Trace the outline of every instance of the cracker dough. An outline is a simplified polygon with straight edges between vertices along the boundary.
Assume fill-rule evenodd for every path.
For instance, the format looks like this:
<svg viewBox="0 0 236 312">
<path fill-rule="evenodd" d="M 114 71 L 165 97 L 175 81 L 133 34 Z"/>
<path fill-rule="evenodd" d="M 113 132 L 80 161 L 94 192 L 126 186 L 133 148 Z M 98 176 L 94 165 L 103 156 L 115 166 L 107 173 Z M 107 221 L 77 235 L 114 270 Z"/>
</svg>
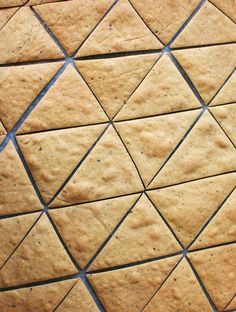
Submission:
<svg viewBox="0 0 236 312">
<path fill-rule="evenodd" d="M 0 31 L 3 28 L 16 12 L 19 9 L 17 8 L 6 8 L 8 9 L 4 9 L 0 10 Z M 1 6 L 1 0 L 0 2 L 0 8 Z"/>
<path fill-rule="evenodd" d="M 210 103 L 211 106 L 215 105 L 231 103 L 232 102 L 236 102 L 236 97 L 235 93 L 236 87 L 236 71 L 234 71 L 234 72 L 228 80 L 223 86 L 221 90 L 219 92 L 213 99 Z"/>
</svg>

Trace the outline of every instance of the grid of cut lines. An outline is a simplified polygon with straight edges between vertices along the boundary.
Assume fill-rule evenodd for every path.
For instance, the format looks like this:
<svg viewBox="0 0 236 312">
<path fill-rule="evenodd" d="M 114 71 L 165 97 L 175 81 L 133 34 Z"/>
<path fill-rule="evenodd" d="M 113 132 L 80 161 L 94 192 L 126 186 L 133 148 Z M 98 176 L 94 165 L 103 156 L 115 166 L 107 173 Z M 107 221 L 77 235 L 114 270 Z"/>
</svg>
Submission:
<svg viewBox="0 0 236 312">
<path fill-rule="evenodd" d="M 121 140 L 138 172 L 137 167 L 118 132 L 113 125 L 113 118 L 109 120 L 105 129 L 100 135 L 58 190 L 47 205 L 45 203 L 31 173 L 15 138 L 16 132 L 25 120 L 65 70 L 69 64 L 73 65 L 79 75 L 83 78 L 74 62 L 74 58 L 80 48 L 89 36 L 116 4 L 120 0 L 116 0 L 98 23 L 73 54 L 69 56 L 62 45 L 34 9 L 30 7 L 32 11 L 41 24 L 63 53 L 64 59 L 37 61 L 29 61 L 18 63 L 0 65 L 0 67 L 15 65 L 13 66 L 22 65 L 46 63 L 64 61 L 63 65 L 37 96 L 17 122 L 10 132 L 8 132 L 4 141 L 0 146 L 0 153 L 4 150 L 10 140 L 12 141 L 38 197 L 43 207 L 41 214 L 5 262 L 5 264 L 15 251 L 24 240 L 43 214 L 46 214 L 56 233 L 68 255 L 77 269 L 79 273 L 68 276 L 40 282 L 35 282 L 23 285 L 0 289 L 2 291 L 40 285 L 45 285 L 54 282 L 77 278 L 80 277 L 84 284 L 91 295 L 99 310 L 105 312 L 105 309 L 86 276 L 86 271 L 106 245 L 118 229 L 137 202 L 142 194 L 146 194 L 150 201 L 153 202 L 146 192 L 146 188 L 143 182 L 144 191 L 140 193 L 138 198 L 129 210 L 116 226 L 94 255 L 82 271 L 67 247 L 48 212 L 48 206 L 57 196 L 100 140 L 109 127 L 112 126 Z M 198 100 L 202 107 L 201 111 L 197 118 L 171 153 L 157 173 L 161 170 L 186 138 L 205 111 L 208 110 L 217 123 L 231 142 L 233 143 L 218 121 L 210 111 L 192 82 L 180 64 L 171 52 L 170 46 L 177 37 L 186 27 L 207 0 L 202 0 L 196 8 L 169 42 L 161 49 L 140 51 L 120 52 L 115 53 L 81 57 L 75 58 L 79 60 L 103 59 L 133 55 L 151 54 L 159 52 L 168 54 L 170 58 Z M 111 268 L 103 269 L 99 271 L 108 271 L 163 259 L 176 255 L 182 255 L 182 257 L 165 278 L 154 294 L 145 305 L 144 309 L 162 286 L 183 258 L 186 258 L 192 270 L 212 308 L 216 312 L 218 311 L 215 305 L 193 265 L 187 256 L 189 246 L 185 248 L 154 204 L 154 206 L 161 217 L 183 249 L 182 251 L 171 255 L 144 260 L 137 263 L 131 263 Z M 204 230 L 230 196 L 234 190 L 234 188 L 207 221 L 195 237 L 191 244 L 192 245 L 197 238 Z M 234 73 L 235 68 L 224 82 L 211 100 L 216 96 Z M 30 214 L 31 212 L 20 213 L 2 216 L 0 219 L 13 217 L 20 215 Z M 132 95 L 158 61 L 159 57 L 154 64 L 132 93 Z M 67 293 L 60 303 L 54 310 L 54 312 L 70 293 L 73 286 Z M 86 83 L 89 88 L 99 103 L 99 101 L 87 83 Z M 201 250 L 211 248 L 216 246 L 201 248 Z M 12 17 L 16 14 L 20 7 L 19 7 Z M 143 19 L 144 24 L 149 28 Z M 103 109 L 104 113 L 107 115 L 106 111 Z M 24 6 L 30 1 L 28 0 Z M 198 49 L 198 46 L 193 47 Z M 229 242 L 231 244 L 236 242 Z M 227 244 L 220 244 L 219 246 Z M 230 302 L 235 298 L 233 297 Z"/>
</svg>

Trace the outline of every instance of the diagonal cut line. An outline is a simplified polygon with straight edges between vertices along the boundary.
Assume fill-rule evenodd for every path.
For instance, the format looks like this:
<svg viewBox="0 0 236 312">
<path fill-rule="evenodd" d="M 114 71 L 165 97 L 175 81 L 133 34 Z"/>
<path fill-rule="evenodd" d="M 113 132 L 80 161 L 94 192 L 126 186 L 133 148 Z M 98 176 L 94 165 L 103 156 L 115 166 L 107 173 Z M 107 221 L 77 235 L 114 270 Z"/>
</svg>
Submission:
<svg viewBox="0 0 236 312">
<path fill-rule="evenodd" d="M 183 50 L 193 49 L 200 48 L 204 48 L 217 46 L 228 45 L 234 45 L 236 42 L 236 41 L 229 41 L 231 42 L 216 43 L 208 44 L 196 45 L 192 46 L 190 45 L 186 47 L 181 47 L 171 48 L 172 51 Z"/>
<path fill-rule="evenodd" d="M 69 295 L 75 286 L 76 285 L 76 281 L 74 284 L 65 295 L 59 303 L 53 310 L 52 312 L 56 312 L 57 309 L 58 311 L 58 309 L 61 305 L 66 299 Z"/>
<path fill-rule="evenodd" d="M 207 1 L 210 1 L 213 6 L 214 6 L 220 11 L 227 17 L 235 24 L 235 22 L 232 18 L 228 16 L 229 15 L 225 13 L 218 7 L 210 0 Z M 222 0 L 222 2 L 223 2 L 223 1 Z"/>
<path fill-rule="evenodd" d="M 213 248 L 221 247 L 229 245 L 232 245 L 236 243 L 236 241 L 229 241 L 231 242 L 222 243 L 209 246 L 196 249 L 192 250 L 188 250 L 188 254 L 194 253 L 195 252 L 202 251 L 210 249 L 215 249 Z"/>
<path fill-rule="evenodd" d="M 231 299 L 224 308 L 223 311 L 225 311 L 232 301 L 235 299 L 236 295 L 236 294 L 234 295 L 233 296 Z M 235 312 L 233 310 L 229 310 L 229 311 L 227 309 L 227 312 L 232 311 L 233 312 Z"/>
<path fill-rule="evenodd" d="M 18 11 L 19 11 L 20 7 L 17 7 L 16 13 L 15 11 L 14 13 L 10 18 L 10 19 L 6 21 L 6 22 L 0 29 L 0 31 L 2 31 L 12 19 Z M 15 7 L 11 7 L 8 9 L 12 9 Z"/>
</svg>

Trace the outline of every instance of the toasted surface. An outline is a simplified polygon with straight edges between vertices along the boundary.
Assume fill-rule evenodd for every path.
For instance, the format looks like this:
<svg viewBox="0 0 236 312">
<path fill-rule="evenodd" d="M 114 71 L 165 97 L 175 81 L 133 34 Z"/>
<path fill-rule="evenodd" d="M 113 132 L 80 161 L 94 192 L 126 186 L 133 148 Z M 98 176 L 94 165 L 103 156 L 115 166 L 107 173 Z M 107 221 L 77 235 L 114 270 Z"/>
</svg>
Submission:
<svg viewBox="0 0 236 312">
<path fill-rule="evenodd" d="M 17 132 L 18 134 L 34 132 L 52 129 L 63 128 L 85 125 L 104 122 L 108 120 L 100 105 L 81 77 L 72 65 L 69 65 L 55 83 L 49 90 L 37 105 L 27 119 L 23 123 Z"/>
<path fill-rule="evenodd" d="M 118 229 L 111 238 L 103 249 L 98 255 L 88 270 L 94 270 L 101 269 L 105 267 L 113 267 L 129 263 L 136 262 L 175 253 L 181 250 L 181 247 L 176 240 L 169 229 L 161 218 L 154 207 L 145 195 L 141 197 L 133 208 L 131 212 L 126 218 Z"/>
<path fill-rule="evenodd" d="M 217 120 L 223 129 L 229 137 L 234 144 L 236 145 L 236 121 L 235 123 L 236 117 L 236 103 L 232 103 L 232 104 L 214 107 L 211 107 L 210 110 L 213 115 Z"/>
<path fill-rule="evenodd" d="M 73 286 L 77 280 L 73 279 L 71 280 L 64 281 L 38 286 L 30 287 L 2 292 L 0 294 L 0 307 L 1 311 L 8 312 L 30 312 L 35 311 L 46 312 L 52 312 L 60 303 Z M 47 298 L 47 300 L 44 299 Z"/>
<path fill-rule="evenodd" d="M 88 274 L 89 280 L 104 306 L 108 311 L 115 312 L 121 312 L 125 311 L 130 312 L 137 312 L 141 310 L 150 299 L 170 272 L 180 259 L 179 255 L 178 257 L 173 257 L 163 260 L 155 261 L 131 267 L 94 274 Z"/>
<path fill-rule="evenodd" d="M 36 182 L 42 196 L 46 203 L 48 202 L 82 159 L 88 150 L 94 143 L 105 128 L 105 125 L 96 125 L 94 126 L 82 127 L 67 129 L 56 131 L 44 132 L 26 135 L 18 136 L 17 139 L 22 152 Z"/>
<path fill-rule="evenodd" d="M 160 311 L 161 312 L 170 312 L 179 311 L 184 312 L 213 311 L 193 272 L 188 263 L 186 259 L 183 259 L 174 270 L 162 286 L 157 292 L 148 304 L 143 311 L 146 312 Z"/>
<path fill-rule="evenodd" d="M 12 143 L 10 141 L 5 149 L 1 152 L 0 157 L 0 215 L 5 215 L 24 212 L 38 210 L 42 209 L 42 206 L 36 194 L 32 185 L 17 153 Z"/>
<path fill-rule="evenodd" d="M 184 112 L 155 117 L 115 123 L 115 126 L 122 138 L 130 153 L 132 158 L 136 164 L 145 185 L 147 185 L 161 167 L 195 120 L 200 112 L 198 109 L 194 111 Z"/>
<path fill-rule="evenodd" d="M 63 58 L 64 56 L 60 49 L 45 30 L 33 13 L 29 7 L 21 7 L 7 24 L 0 32 L 0 63 L 4 64 L 7 63 L 13 63 L 36 60 L 54 59 Z M 11 40 L 7 40 L 10 36 Z"/>
<path fill-rule="evenodd" d="M 62 245 L 53 228 L 46 215 L 44 213 L 39 220 L 13 254 L 0 270 L 0 288 L 35 282 L 56 278 L 77 273 L 77 271 Z M 53 252 L 48 252 L 49 250 L 53 250 Z"/>
<path fill-rule="evenodd" d="M 85 286 L 81 280 L 82 279 L 78 279 L 75 285 L 71 290 L 68 295 L 59 306 L 56 310 L 58 312 L 68 312 L 66 311 L 75 312 L 80 311 L 97 312 L 99 311 L 91 296 Z"/>
<path fill-rule="evenodd" d="M 231 103 L 236 101 L 236 97 L 235 93 L 236 87 L 236 72 L 234 72 L 229 78 L 213 99 L 210 103 L 211 106 L 215 105 Z"/>
<path fill-rule="evenodd" d="M 216 93 L 224 82 L 232 72 L 234 70 L 236 63 L 236 44 L 230 44 L 228 45 L 222 45 L 209 47 L 205 47 L 193 49 L 180 50 L 172 52 L 186 72 L 198 90 L 204 101 L 208 103 Z"/>
<path fill-rule="evenodd" d="M 186 248 L 192 241 L 211 216 L 220 206 L 236 185 L 236 174 L 234 173 L 212 177 L 178 185 L 151 191 L 147 193 L 150 198 L 174 231 L 177 236 Z"/>
<path fill-rule="evenodd" d="M 167 54 L 164 54 L 156 63 L 144 80 L 130 97 L 127 102 L 122 108 L 116 117 L 115 120 L 129 119 L 162 114 L 172 112 L 196 108 L 201 106 L 184 79 Z"/>
<path fill-rule="evenodd" d="M 138 198 L 139 194 L 105 200 L 91 203 L 56 209 L 49 212 L 67 246 L 81 268 L 85 266 L 105 240 L 111 233 L 117 224 L 125 215 Z"/>
<path fill-rule="evenodd" d="M 9 132 L 29 106 L 42 90 L 54 76 L 61 66 L 63 64 L 60 62 L 56 63 L 39 64 L 34 64 L 18 66 L 0 67 L 0 113 L 1 119 L 4 125 Z"/>
<path fill-rule="evenodd" d="M 191 20 L 187 26 L 180 34 L 170 47 L 174 48 L 178 47 L 195 46 L 199 46 L 203 45 L 212 44 L 227 43 L 236 41 L 236 27 L 235 23 L 231 20 L 212 4 L 208 0 L 205 3 Z"/>
<path fill-rule="evenodd" d="M 76 64 L 83 77 L 91 88 L 110 118 L 113 118 L 114 116 L 124 104 L 152 67 L 160 55 L 155 53 L 154 55 L 150 55 L 128 56 L 124 57 L 95 60 L 77 61 Z"/>
<path fill-rule="evenodd" d="M 72 1 L 67 1 L 55 3 L 52 3 L 36 6 L 34 8 L 57 38 L 61 43 L 69 55 L 72 55 L 81 45 L 86 38 L 90 34 L 112 4 L 115 0 L 74 0 Z"/>
<path fill-rule="evenodd" d="M 142 191 L 143 187 L 137 171 L 124 146 L 113 127 L 110 126 L 94 148 L 63 189 L 50 206 L 54 207 L 79 203 L 95 200 L 108 198 Z"/>
<path fill-rule="evenodd" d="M 213 245 L 223 244 L 225 243 L 232 242 L 236 240 L 236 214 L 235 210 L 236 204 L 236 191 L 235 189 L 211 221 L 203 231 L 191 247 L 191 249 L 197 249 Z"/>
<path fill-rule="evenodd" d="M 192 130 L 167 163 L 157 175 L 148 188 L 155 188 L 188 181 L 224 173 L 234 171 L 236 167 L 236 157 L 235 148 L 211 115 L 206 111 L 201 117 Z"/>
<path fill-rule="evenodd" d="M 105 17 L 99 24 L 82 46 L 79 50 L 76 56 L 80 56 L 102 54 L 118 52 L 133 51 L 156 49 L 160 49 L 164 46 L 161 43 L 148 28 L 131 5 L 128 0 L 122 0 L 117 2 L 110 12 Z"/>
<path fill-rule="evenodd" d="M 229 302 L 235 294 L 236 284 L 235 274 L 236 264 L 235 260 L 236 258 L 236 244 L 227 245 L 218 247 L 196 252 L 190 254 L 189 257 L 206 288 L 206 289 L 216 305 L 217 309 L 222 310 Z"/>
</svg>

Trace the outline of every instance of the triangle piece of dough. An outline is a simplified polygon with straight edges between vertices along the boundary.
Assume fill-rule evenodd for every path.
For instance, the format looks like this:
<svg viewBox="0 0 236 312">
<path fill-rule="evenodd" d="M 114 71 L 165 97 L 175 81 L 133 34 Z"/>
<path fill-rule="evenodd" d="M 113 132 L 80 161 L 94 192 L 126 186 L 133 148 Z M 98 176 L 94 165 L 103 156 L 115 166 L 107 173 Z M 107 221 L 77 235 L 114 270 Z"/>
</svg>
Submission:
<svg viewBox="0 0 236 312">
<path fill-rule="evenodd" d="M 235 0 L 223 0 L 225 1 L 219 0 L 210 0 L 210 2 L 214 4 L 217 7 L 225 14 L 230 18 L 236 23 L 236 9 Z"/>
<path fill-rule="evenodd" d="M 50 206 L 55 207 L 85 202 L 95 200 L 102 199 L 139 192 L 143 190 L 143 186 L 140 179 L 137 171 L 124 146 L 113 127 L 109 127 L 108 129 L 88 156 Z"/>
<path fill-rule="evenodd" d="M 42 209 L 42 206 L 36 194 L 32 185 L 17 153 L 11 141 L 0 154 L 0 215 L 5 215 L 17 213 L 27 212 Z"/>
<path fill-rule="evenodd" d="M 19 216 L 18 216 L 11 218 L 1 219 L 0 222 L 0 238 L 2 242 L 5 242 L 1 245 L 0 256 L 0 267 L 1 267 L 14 250 L 24 237 L 33 225 L 39 216 L 39 213 L 32 213 L 34 214 L 30 214 Z"/>
<path fill-rule="evenodd" d="M 206 103 L 210 103 L 209 102 L 232 72 L 234 70 L 236 62 L 236 44 L 230 44 L 228 45 L 222 45 L 209 47 L 205 47 L 194 49 L 189 49 L 174 51 L 172 52 L 198 90 L 203 99 Z"/>
<path fill-rule="evenodd" d="M 34 8 L 63 46 L 69 55 L 72 55 L 76 50 L 84 41 L 87 37 L 93 30 L 102 18 L 114 1 L 115 0 L 102 0 L 104 1 L 96 0 L 75 0 L 73 1 L 67 1 L 56 3 L 52 3 L 36 6 Z"/>
<path fill-rule="evenodd" d="M 158 288 L 170 272 L 180 259 L 180 256 L 168 258 L 163 260 L 155 261 L 131 267 L 94 274 L 89 274 L 88 277 L 93 287 L 104 306 L 107 311 L 112 312 L 137 312 L 142 311 L 142 309 Z"/>
<path fill-rule="evenodd" d="M 230 244 L 232 245 L 227 245 L 196 252 L 189 254 L 189 257 L 196 270 L 206 289 L 216 306 L 219 311 L 222 311 L 232 298 L 234 296 L 236 287 L 235 271 L 236 267 L 236 244 Z"/>
<path fill-rule="evenodd" d="M 178 70 L 170 59 L 168 55 L 164 54 L 157 62 L 137 89 L 128 100 L 126 104 L 122 108 L 114 120 L 119 120 L 156 115 L 171 112 L 184 110 L 201 107 L 199 102 Z"/>
<path fill-rule="evenodd" d="M 42 281 L 74 274 L 78 273 L 65 250 L 51 224 L 46 215 L 44 213 L 39 220 L 13 254 L 0 270 L 0 288 Z"/>
<path fill-rule="evenodd" d="M 16 8 L 9 8 L 0 10 L 0 30 L 4 27 L 11 18 L 16 12 L 18 10 L 17 6 Z"/>
<path fill-rule="evenodd" d="M 130 56 L 97 60 L 81 61 L 77 61 L 76 64 L 81 73 L 91 88 L 106 112 L 111 119 L 126 102 L 129 97 L 152 67 L 160 55 L 158 54 L 153 55 L 148 55 Z"/>
<path fill-rule="evenodd" d="M 56 310 L 55 312 L 76 312 L 80 311 L 97 312 L 99 311 L 96 305 L 88 291 L 83 283 L 80 279 L 78 279 L 75 285 L 69 293 L 65 299 Z"/>
<path fill-rule="evenodd" d="M 51 131 L 17 136 L 18 143 L 36 183 L 45 202 L 49 201 L 80 161 L 105 128 L 105 125 L 96 125 L 94 126 L 89 126 Z"/>
<path fill-rule="evenodd" d="M 67 245 L 71 253 L 82 269 L 85 266 L 112 231 L 118 223 L 132 206 L 138 198 L 139 194 L 133 195 L 96 202 L 52 210 L 49 213 L 57 227 L 63 240 Z"/>
<path fill-rule="evenodd" d="M 52 312 L 60 303 L 73 286 L 77 280 L 74 279 L 42 285 L 13 290 L 8 291 L 0 292 L 0 310 L 7 312 L 30 312 L 34 311 L 47 312 Z"/>
<path fill-rule="evenodd" d="M 207 1 L 205 3 L 191 20 L 187 26 L 180 34 L 176 39 L 170 47 L 175 48 L 193 46 L 200 46 L 204 45 L 213 44 L 227 43 L 236 41 L 236 27 L 235 23 L 231 20 L 213 5 Z"/>
<path fill-rule="evenodd" d="M 236 145 L 236 103 L 231 104 L 222 106 L 212 107 L 210 109 L 211 112 L 217 120 L 226 133 L 235 145 Z"/>
<path fill-rule="evenodd" d="M 235 311 L 236 309 L 236 293 L 234 297 L 227 306 L 224 311 Z"/>
<path fill-rule="evenodd" d="M 79 50 L 76 56 L 77 57 L 89 55 L 105 54 L 118 52 L 135 51 L 145 50 L 160 49 L 164 46 L 161 43 L 148 28 L 131 5 L 128 0 L 121 0 L 116 4 L 95 29 Z"/>
<path fill-rule="evenodd" d="M 129 151 L 132 158 L 136 164 L 145 185 L 147 185 L 157 172 L 182 138 L 199 114 L 199 110 L 195 111 L 190 111 L 167 115 L 122 122 L 116 122 L 115 125 L 126 146 Z"/>
<path fill-rule="evenodd" d="M 7 63 L 14 63 L 27 61 L 40 60 L 54 59 L 63 58 L 64 55 L 59 48 L 34 15 L 29 7 L 21 7 L 16 13 L 13 17 L 0 32 L 0 63 L 4 64 Z"/>
<path fill-rule="evenodd" d="M 233 174 L 222 175 L 169 187 L 151 191 L 148 191 L 148 195 L 152 201 L 172 228 L 176 235 L 186 248 L 189 245 L 205 223 L 233 189 L 236 184 L 236 173 L 231 173 Z"/>
<path fill-rule="evenodd" d="M 174 253 L 179 251 L 182 249 L 167 226 L 161 218 L 152 204 L 146 196 L 147 195 L 143 195 L 136 204 L 129 215 L 125 219 L 121 225 L 106 245 L 93 262 L 89 269 L 91 271 L 102 269 L 108 267 L 112 267 L 154 258 Z"/>
<path fill-rule="evenodd" d="M 165 0 L 163 3 L 163 0 L 131 0 L 131 2 L 144 20 L 156 36 L 166 44 L 170 41 L 175 34 L 181 27 L 188 18 L 193 12 L 200 2 L 200 0 L 192 0 L 188 1 L 176 0 Z"/>
<path fill-rule="evenodd" d="M 217 105 L 230 103 L 232 102 L 236 102 L 236 97 L 235 93 L 236 87 L 236 73 L 235 71 L 219 92 L 213 99 L 210 103 L 211 106 Z"/>
<path fill-rule="evenodd" d="M 2 143 L 5 138 L 6 133 L 7 133 L 0 119 L 0 145 Z"/>
<path fill-rule="evenodd" d="M 169 312 L 173 311 L 190 312 L 188 311 L 195 312 L 201 311 L 208 312 L 212 312 L 212 309 L 194 274 L 191 268 L 186 259 L 183 259 L 174 270 L 168 278 L 160 289 L 151 300 L 143 311 L 146 312 L 154 312 L 152 311 L 164 312 L 168 311 Z"/>
<path fill-rule="evenodd" d="M 28 107 L 31 104 L 41 91 L 53 77 L 62 65 L 61 61 L 57 63 L 33 64 L 20 66 L 0 67 L 0 113 L 1 119 L 4 125 L 9 132 Z"/>
<path fill-rule="evenodd" d="M 236 203 L 236 189 L 230 196 L 217 213 L 201 234 L 199 235 L 197 239 L 191 247 L 190 249 L 198 249 L 214 245 L 222 244 L 234 241 L 236 240 L 236 215 L 235 211 Z"/>
<path fill-rule="evenodd" d="M 72 65 L 69 65 L 55 83 L 49 90 L 47 93 L 37 105 L 28 117 L 23 123 L 17 132 L 18 134 L 34 132 L 51 129 L 66 128 L 76 126 L 86 125 L 104 122 L 108 120 L 100 105 L 81 77 L 73 67 Z"/>
<path fill-rule="evenodd" d="M 155 188 L 179 183 L 224 173 L 234 171 L 236 168 L 236 156 L 235 149 L 233 145 L 224 133 L 212 116 L 206 111 L 201 117 L 192 130 L 170 159 L 150 184 L 149 188 Z"/>
</svg>

